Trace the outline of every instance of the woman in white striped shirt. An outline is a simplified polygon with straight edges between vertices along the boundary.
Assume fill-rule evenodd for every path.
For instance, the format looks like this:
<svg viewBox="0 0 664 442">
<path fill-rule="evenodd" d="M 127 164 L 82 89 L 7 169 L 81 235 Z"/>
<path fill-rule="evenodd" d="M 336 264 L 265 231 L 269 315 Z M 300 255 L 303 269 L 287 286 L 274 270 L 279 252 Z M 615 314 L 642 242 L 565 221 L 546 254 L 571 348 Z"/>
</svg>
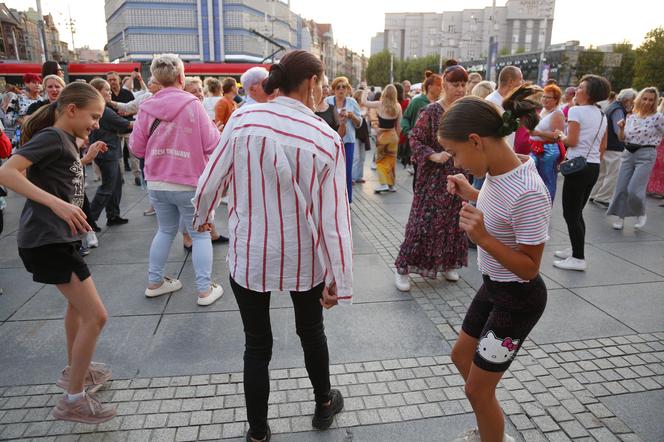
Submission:
<svg viewBox="0 0 664 442">
<path fill-rule="evenodd" d="M 225 187 L 229 186 L 229 250 L 227 259 L 231 283 L 243 321 L 246 341 L 244 359 L 244 387 L 249 425 L 247 440 L 270 440 L 270 431 L 267 422 L 269 387 L 268 367 L 272 351 L 272 336 L 269 312 L 271 290 L 290 291 L 294 306 L 296 327 L 304 351 L 306 367 L 314 390 L 316 405 L 312 426 L 321 429 L 329 428 L 334 416 L 343 408 L 343 399 L 339 391 L 330 388 L 328 350 L 323 324 L 322 307 L 329 308 L 337 304 L 350 304 L 352 296 L 352 246 L 349 205 L 346 188 L 345 152 L 341 137 L 311 110 L 322 92 L 323 66 L 319 59 L 305 51 L 292 51 L 272 67 L 264 88 L 269 95 L 278 88 L 281 95 L 271 102 L 239 108 L 227 123 L 219 144 L 200 179 L 194 202 L 196 209 L 194 225 L 203 230 L 212 224 L 212 214 Z"/>
<path fill-rule="evenodd" d="M 452 359 L 466 381 L 465 391 L 476 415 L 478 428 L 467 431 L 458 441 L 478 440 L 478 432 L 482 441 L 515 441 L 512 437 L 504 434 L 503 414 L 495 395 L 496 386 L 526 338 L 541 316 L 546 305 L 547 291 L 539 272 L 540 263 L 548 232 L 551 207 L 547 190 L 531 158 L 522 163 L 505 139 L 519 126 L 518 118 L 537 118 L 534 106 L 529 107 L 517 97 L 530 95 L 521 86 L 504 101 L 504 114 L 494 103 L 475 97 L 465 97 L 455 103 L 444 115 L 438 133 L 439 141 L 453 157 L 456 167 L 466 168 L 475 176 L 487 176 L 480 191 L 471 186 L 463 174 L 448 176 L 448 191 L 465 199 L 477 201 L 477 208 L 464 202 L 460 214 L 460 226 L 478 247 L 478 266 L 483 275 L 484 282 L 472 301 L 462 325 L 462 330 L 452 352 Z"/>
</svg>

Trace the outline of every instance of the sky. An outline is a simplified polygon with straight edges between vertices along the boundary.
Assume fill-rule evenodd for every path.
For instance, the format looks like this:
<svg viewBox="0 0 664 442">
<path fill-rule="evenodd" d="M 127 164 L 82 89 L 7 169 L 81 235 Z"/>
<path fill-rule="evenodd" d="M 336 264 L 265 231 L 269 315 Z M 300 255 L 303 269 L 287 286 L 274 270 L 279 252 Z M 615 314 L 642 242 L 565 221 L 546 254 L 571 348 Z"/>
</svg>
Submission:
<svg viewBox="0 0 664 442">
<path fill-rule="evenodd" d="M 664 0 L 557 0 L 555 11 L 552 43 L 559 43 L 571 40 L 579 40 L 582 45 L 599 45 L 618 42 L 626 40 L 637 46 L 642 42 L 646 32 L 657 26 L 664 26 Z M 370 54 L 370 38 L 384 29 L 384 12 L 438 12 L 460 10 L 466 8 L 480 8 L 491 5 L 491 0 L 400 0 L 291 0 L 291 9 L 305 18 L 332 24 L 335 41 L 361 53 Z M 60 31 L 62 40 L 71 44 L 71 36 L 65 25 L 70 10 L 77 31 L 74 37 L 76 47 L 87 45 L 101 50 L 107 41 L 103 0 L 42 0 L 42 9 L 45 14 L 49 12 L 53 15 Z M 36 0 L 3 0 L 9 7 L 19 9 L 36 8 Z M 503 6 L 507 0 L 497 0 L 497 6 Z"/>
</svg>

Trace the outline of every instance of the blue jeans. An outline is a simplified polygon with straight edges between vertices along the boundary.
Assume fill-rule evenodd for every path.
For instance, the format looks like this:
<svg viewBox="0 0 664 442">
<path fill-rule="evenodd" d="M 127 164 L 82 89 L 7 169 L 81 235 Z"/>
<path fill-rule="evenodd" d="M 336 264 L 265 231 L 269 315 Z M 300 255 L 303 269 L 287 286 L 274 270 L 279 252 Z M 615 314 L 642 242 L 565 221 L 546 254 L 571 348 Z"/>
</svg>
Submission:
<svg viewBox="0 0 664 442">
<path fill-rule="evenodd" d="M 356 139 L 354 155 L 352 165 L 352 179 L 356 181 L 363 179 L 364 166 L 366 155 L 366 148 L 364 143 Z"/>
<path fill-rule="evenodd" d="M 344 143 L 345 149 L 346 171 L 346 176 L 348 197 L 349 203 L 352 202 L 352 181 L 353 177 L 352 173 L 353 169 L 353 159 L 354 155 L 355 143 Z"/>
<path fill-rule="evenodd" d="M 193 245 L 192 254 L 192 259 L 195 275 L 196 288 L 198 292 L 205 292 L 210 291 L 213 254 L 211 239 L 209 232 L 200 233 L 193 229 L 192 223 L 194 214 L 194 208 L 191 201 L 196 191 L 161 191 L 149 190 L 149 196 L 158 221 L 158 230 L 152 242 L 149 258 L 149 283 L 158 285 L 163 279 L 165 266 L 174 238 L 178 232 L 181 218 L 185 221 L 187 230 L 192 238 Z"/>
<path fill-rule="evenodd" d="M 557 163 L 560 153 L 559 146 L 556 144 L 544 144 L 544 153 L 540 156 L 537 155 L 531 152 L 530 155 L 533 159 L 537 168 L 539 174 L 548 190 L 552 204 L 555 197 L 557 186 Z"/>
</svg>

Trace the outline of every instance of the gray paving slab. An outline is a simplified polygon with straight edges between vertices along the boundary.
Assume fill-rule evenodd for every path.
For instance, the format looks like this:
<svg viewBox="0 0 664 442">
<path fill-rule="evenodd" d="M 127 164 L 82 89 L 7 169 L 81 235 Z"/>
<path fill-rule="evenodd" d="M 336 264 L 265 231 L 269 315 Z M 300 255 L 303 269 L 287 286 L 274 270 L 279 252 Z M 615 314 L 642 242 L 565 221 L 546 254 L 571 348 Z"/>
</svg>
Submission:
<svg viewBox="0 0 664 442">
<path fill-rule="evenodd" d="M 640 333 L 656 332 L 664 329 L 664 290 L 664 282 L 600 287 L 595 287 L 579 289 L 573 289 L 574 292 L 592 304 Z"/>
<path fill-rule="evenodd" d="M 411 203 L 389 203 L 391 204 L 382 203 L 387 213 L 403 226 L 407 224 L 410 212 L 411 207 Z"/>
<path fill-rule="evenodd" d="M 586 243 L 585 252 L 588 269 L 583 272 L 559 269 L 553 266 L 553 261 L 559 258 L 554 258 L 554 253 L 559 247 L 546 244 L 541 264 L 541 273 L 563 286 L 568 288 L 612 285 L 628 283 L 640 283 L 660 281 L 664 280 L 662 276 L 625 261 L 620 258 Z"/>
<path fill-rule="evenodd" d="M 3 344 L 2 358 L 0 358 L 0 386 L 20 385 L 53 382 L 59 374 L 59 370 L 67 364 L 63 320 L 5 322 L 0 327 L 0 340 Z M 154 316 L 143 316 L 141 317 L 119 317 L 109 321 L 100 338 L 94 358 L 98 361 L 111 364 L 116 378 L 130 378 L 136 375 L 139 361 L 146 352 L 159 318 Z"/>
<path fill-rule="evenodd" d="M 413 301 L 385 303 L 356 304 L 351 308 L 339 308 L 326 312 L 325 320 L 331 363 L 339 363 L 445 354 L 450 352 L 449 344 L 440 340 L 439 332 Z M 244 336 L 239 312 L 220 311 L 207 313 L 193 313 L 164 315 L 148 353 L 140 364 L 142 376 L 167 376 L 185 374 L 217 373 L 242 370 L 242 356 L 244 345 Z M 271 319 L 274 342 L 271 368 L 300 367 L 304 358 L 294 327 L 293 312 L 291 308 L 271 308 Z"/>
<path fill-rule="evenodd" d="M 0 255 L 0 268 L 6 269 L 9 268 L 19 269 L 19 271 L 24 271 L 24 266 L 18 254 L 17 239 L 15 235 L 8 235 L 0 238 L 0 250 L 4 251 Z"/>
<path fill-rule="evenodd" d="M 589 339 L 601 337 L 622 335 L 635 333 L 628 327 L 575 294 L 567 290 L 549 290 L 547 305 L 544 313 L 530 335 L 531 339 L 538 344 Z"/>
<path fill-rule="evenodd" d="M 433 418 L 404 422 L 361 426 L 348 428 L 335 428 L 325 431 L 310 431 L 295 433 L 273 435 L 272 440 L 276 442 L 307 442 L 311 441 L 322 442 L 364 442 L 387 441 L 416 442 L 431 440 L 441 441 L 445 442 L 454 440 L 458 435 L 468 429 L 476 426 L 474 417 L 471 413 L 461 415 Z M 506 432 L 519 441 L 524 440 L 507 420 L 506 425 Z M 238 438 L 231 440 L 240 442 L 245 439 Z"/>
<path fill-rule="evenodd" d="M 650 241 L 646 242 L 622 243 L 605 243 L 598 245 L 598 247 L 614 255 L 646 269 L 654 273 L 664 276 L 664 241 Z"/>
<path fill-rule="evenodd" d="M 108 311 L 110 316 L 145 315 L 161 314 L 167 301 L 168 296 L 149 299 L 144 296 L 144 291 L 147 285 L 147 264 L 115 264 L 113 265 L 90 265 L 90 270 L 97 289 Z M 22 307 L 12 318 L 12 320 L 43 319 L 63 318 L 66 301 L 55 286 L 48 285 Z M 180 262 L 167 263 L 166 270 L 166 276 L 177 277 L 182 266 Z"/>
<path fill-rule="evenodd" d="M 364 255 L 375 254 L 376 250 L 373 246 L 360 231 L 358 228 L 353 227 L 353 255 Z"/>
<path fill-rule="evenodd" d="M 27 302 L 45 285 L 31 281 L 33 276 L 23 269 L 15 269 L 0 269 L 0 287 L 3 293 L 0 297 L 0 322 L 4 321 L 16 313 L 23 304 Z"/>
<path fill-rule="evenodd" d="M 662 409 L 664 406 L 664 390 L 654 391 L 603 397 L 601 400 L 610 410 L 626 424 L 644 441 L 660 441 L 664 440 L 664 426 L 662 422 Z"/>
</svg>

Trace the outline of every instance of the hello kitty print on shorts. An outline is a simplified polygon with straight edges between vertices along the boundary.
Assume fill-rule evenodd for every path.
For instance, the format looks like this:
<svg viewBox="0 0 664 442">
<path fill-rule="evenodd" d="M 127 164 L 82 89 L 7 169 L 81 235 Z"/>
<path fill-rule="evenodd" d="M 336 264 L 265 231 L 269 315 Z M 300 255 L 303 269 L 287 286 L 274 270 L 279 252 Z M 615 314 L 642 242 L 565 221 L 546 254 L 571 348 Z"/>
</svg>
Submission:
<svg viewBox="0 0 664 442">
<path fill-rule="evenodd" d="M 502 339 L 496 336 L 493 331 L 489 330 L 485 336 L 481 338 L 477 348 L 477 352 L 485 361 L 496 364 L 503 364 L 511 360 L 514 356 L 519 345 L 519 340 L 513 340 L 509 337 Z"/>
</svg>

